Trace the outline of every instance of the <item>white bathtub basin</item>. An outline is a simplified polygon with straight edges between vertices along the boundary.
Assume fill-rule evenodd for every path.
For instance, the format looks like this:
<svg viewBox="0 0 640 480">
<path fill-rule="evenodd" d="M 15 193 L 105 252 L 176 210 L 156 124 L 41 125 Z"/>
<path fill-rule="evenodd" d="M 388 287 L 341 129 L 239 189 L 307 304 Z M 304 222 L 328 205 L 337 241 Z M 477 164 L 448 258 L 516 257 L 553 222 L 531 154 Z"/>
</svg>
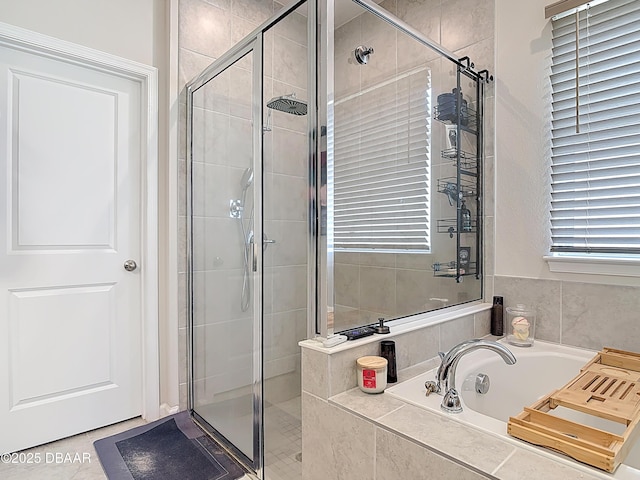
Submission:
<svg viewBox="0 0 640 480">
<path fill-rule="evenodd" d="M 533 448 L 537 451 L 588 470 L 590 474 L 618 480 L 640 480 L 640 439 L 636 442 L 624 461 L 612 475 L 576 462 L 544 448 L 531 446 L 506 434 L 508 417 L 516 415 L 538 399 L 561 387 L 578 374 L 581 367 L 597 353 L 592 351 L 536 341 L 533 347 L 521 348 L 507 345 L 517 359 L 517 364 L 509 366 L 495 353 L 485 349 L 474 351 L 461 357 L 456 373 L 456 386 L 460 393 L 463 408 L 463 412 L 456 414 L 445 413 L 439 408 L 443 396 L 432 394 L 426 398 L 424 382 L 435 378 L 435 369 L 387 389 L 385 393 L 415 405 L 446 416 L 454 420 L 505 438 L 526 448 Z M 624 426 L 610 421 L 599 419 L 592 421 L 593 417 L 558 407 L 553 413 L 568 419 L 584 423 L 588 421 L 591 426 L 618 434 L 624 431 Z M 478 394 L 475 390 L 475 379 L 480 372 L 490 377 L 490 388 L 486 394 Z"/>
</svg>

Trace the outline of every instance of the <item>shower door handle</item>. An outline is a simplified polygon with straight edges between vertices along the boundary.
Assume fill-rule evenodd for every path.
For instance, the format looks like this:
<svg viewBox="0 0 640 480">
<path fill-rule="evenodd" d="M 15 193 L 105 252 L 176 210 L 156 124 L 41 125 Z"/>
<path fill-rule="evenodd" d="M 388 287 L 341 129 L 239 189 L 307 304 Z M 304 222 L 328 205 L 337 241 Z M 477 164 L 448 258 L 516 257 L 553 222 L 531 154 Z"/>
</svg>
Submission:
<svg viewBox="0 0 640 480">
<path fill-rule="evenodd" d="M 257 267 L 258 253 L 258 245 L 256 242 L 252 242 L 252 270 L 253 272 L 257 272 Z"/>
<path fill-rule="evenodd" d="M 258 242 L 257 244 L 254 240 L 253 232 L 250 232 L 249 242 L 251 246 L 252 254 L 252 271 L 256 272 L 257 270 Z M 264 252 L 269 244 L 275 244 L 277 240 L 269 239 L 263 232 L 263 239 L 262 243 L 263 247 Z"/>
</svg>

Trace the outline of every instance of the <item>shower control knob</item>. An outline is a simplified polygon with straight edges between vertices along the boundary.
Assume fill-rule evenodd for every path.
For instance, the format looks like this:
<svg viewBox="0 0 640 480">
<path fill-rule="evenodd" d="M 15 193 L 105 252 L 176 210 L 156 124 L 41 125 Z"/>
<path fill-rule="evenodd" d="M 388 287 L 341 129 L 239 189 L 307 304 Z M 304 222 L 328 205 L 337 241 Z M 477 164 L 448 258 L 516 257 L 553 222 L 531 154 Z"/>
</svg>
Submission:
<svg viewBox="0 0 640 480">
<path fill-rule="evenodd" d="M 125 270 L 130 272 L 135 270 L 137 267 L 137 265 L 135 261 L 130 259 L 124 262 L 124 268 Z"/>
</svg>

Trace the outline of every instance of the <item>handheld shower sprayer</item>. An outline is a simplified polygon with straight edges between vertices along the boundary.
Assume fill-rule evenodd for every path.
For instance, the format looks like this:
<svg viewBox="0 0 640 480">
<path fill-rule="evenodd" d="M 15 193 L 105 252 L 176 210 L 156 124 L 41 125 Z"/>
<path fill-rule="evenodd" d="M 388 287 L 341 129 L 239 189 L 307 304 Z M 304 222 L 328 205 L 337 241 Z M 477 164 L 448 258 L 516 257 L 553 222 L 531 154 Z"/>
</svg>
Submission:
<svg viewBox="0 0 640 480">
<path fill-rule="evenodd" d="M 247 191 L 252 184 L 254 176 L 254 172 L 252 167 L 248 167 L 244 172 L 241 179 L 242 191 L 242 199 L 241 203 L 244 207 L 246 200 L 246 195 Z"/>
</svg>

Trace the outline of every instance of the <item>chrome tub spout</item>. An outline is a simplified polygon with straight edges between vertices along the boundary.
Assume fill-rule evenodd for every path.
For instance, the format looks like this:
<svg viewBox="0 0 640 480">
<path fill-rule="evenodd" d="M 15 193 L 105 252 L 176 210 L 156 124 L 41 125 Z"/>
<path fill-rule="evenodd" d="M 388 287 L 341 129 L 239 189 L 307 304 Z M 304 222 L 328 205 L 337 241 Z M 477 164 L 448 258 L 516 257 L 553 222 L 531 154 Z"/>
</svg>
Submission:
<svg viewBox="0 0 640 480">
<path fill-rule="evenodd" d="M 507 365 L 512 365 L 516 363 L 516 359 L 512 352 L 505 346 L 495 341 L 480 339 L 473 339 L 461 343 L 455 346 L 446 354 L 441 354 L 442 361 L 437 373 L 437 382 L 426 382 L 432 385 L 426 385 L 428 392 L 433 391 L 440 393 L 444 393 L 444 398 L 441 406 L 443 410 L 453 413 L 457 413 L 462 411 L 458 393 L 455 387 L 455 374 L 458 363 L 461 357 L 470 352 L 480 349 L 487 349 L 493 351 L 501 356 Z"/>
</svg>

